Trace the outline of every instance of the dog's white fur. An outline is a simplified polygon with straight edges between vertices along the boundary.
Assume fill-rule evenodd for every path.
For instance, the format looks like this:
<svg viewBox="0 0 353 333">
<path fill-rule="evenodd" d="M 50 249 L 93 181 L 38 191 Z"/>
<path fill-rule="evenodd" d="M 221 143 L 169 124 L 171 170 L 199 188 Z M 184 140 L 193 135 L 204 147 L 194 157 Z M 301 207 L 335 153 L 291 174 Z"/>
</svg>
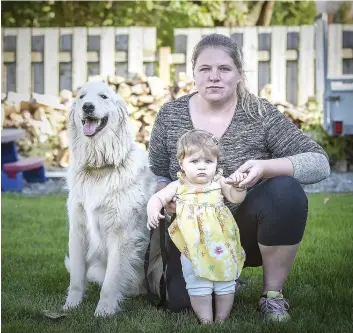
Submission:
<svg viewBox="0 0 353 333">
<path fill-rule="evenodd" d="M 121 303 L 126 296 L 144 293 L 142 282 L 144 277 L 143 260 L 148 241 L 146 205 L 155 188 L 155 177 L 149 169 L 147 153 L 135 145 L 126 106 L 109 86 L 102 82 L 88 82 L 81 88 L 70 113 L 68 130 L 69 134 L 70 164 L 68 175 L 69 194 L 67 203 L 70 229 L 69 234 L 69 256 L 65 263 L 70 273 L 70 284 L 64 309 L 75 307 L 81 303 L 84 297 L 87 280 L 101 283 L 100 299 L 95 311 L 95 315 L 110 315 L 119 310 Z M 86 101 L 95 105 L 94 117 L 99 119 L 108 116 L 107 125 L 93 137 L 84 136 L 82 120 L 85 116 L 82 107 Z M 151 279 L 158 280 L 160 264 L 157 251 L 153 249 L 152 257 L 154 262 L 150 268 Z M 153 290 L 157 290 L 157 281 L 152 281 Z"/>
</svg>

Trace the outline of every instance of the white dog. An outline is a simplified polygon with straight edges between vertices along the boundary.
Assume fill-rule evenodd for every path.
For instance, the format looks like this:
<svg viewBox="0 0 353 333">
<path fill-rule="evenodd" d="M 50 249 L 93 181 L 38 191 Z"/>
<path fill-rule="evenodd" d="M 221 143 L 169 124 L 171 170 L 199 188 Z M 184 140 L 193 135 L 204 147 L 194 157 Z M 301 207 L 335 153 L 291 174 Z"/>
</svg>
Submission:
<svg viewBox="0 0 353 333">
<path fill-rule="evenodd" d="M 69 196 L 67 201 L 70 228 L 69 233 L 69 256 L 66 260 L 66 266 L 70 273 L 70 284 L 64 310 L 78 305 L 83 301 L 87 280 L 101 283 L 100 299 L 95 311 L 96 316 L 113 314 L 118 310 L 124 297 L 143 293 L 144 289 L 142 285 L 144 277 L 143 260 L 148 241 L 146 205 L 155 188 L 155 177 L 149 169 L 147 154 L 135 144 L 126 107 L 122 100 L 117 96 L 109 86 L 102 82 L 88 82 L 81 88 L 70 113 L 68 130 L 69 134 L 70 164 L 68 175 Z M 151 248 L 151 257 L 154 263 L 150 264 L 152 290 L 157 291 L 161 266 L 156 249 Z"/>
</svg>

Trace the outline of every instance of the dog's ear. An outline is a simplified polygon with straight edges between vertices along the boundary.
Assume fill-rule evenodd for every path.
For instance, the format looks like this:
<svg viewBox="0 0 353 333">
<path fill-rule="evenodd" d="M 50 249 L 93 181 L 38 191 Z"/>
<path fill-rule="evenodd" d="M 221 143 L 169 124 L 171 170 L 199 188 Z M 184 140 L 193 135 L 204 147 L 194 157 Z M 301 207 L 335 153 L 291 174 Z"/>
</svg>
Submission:
<svg viewBox="0 0 353 333">
<path fill-rule="evenodd" d="M 119 98 L 118 98 L 115 103 L 116 103 L 117 108 L 118 112 L 122 112 L 124 114 L 128 116 L 129 115 L 126 103 L 125 102 L 125 101 Z"/>
<path fill-rule="evenodd" d="M 69 110 L 69 114 L 68 115 L 69 119 L 69 123 L 73 123 L 74 119 L 74 114 L 76 105 L 76 101 L 74 101 L 71 106 Z"/>
</svg>

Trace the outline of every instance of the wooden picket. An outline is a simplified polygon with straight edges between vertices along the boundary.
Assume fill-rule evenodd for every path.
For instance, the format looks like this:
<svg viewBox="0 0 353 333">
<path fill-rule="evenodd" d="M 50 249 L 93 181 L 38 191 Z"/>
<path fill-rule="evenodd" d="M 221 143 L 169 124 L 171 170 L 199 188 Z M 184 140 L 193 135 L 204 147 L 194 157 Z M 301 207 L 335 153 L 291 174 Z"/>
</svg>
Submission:
<svg viewBox="0 0 353 333">
<path fill-rule="evenodd" d="M 104 76 L 117 74 L 125 76 L 129 73 L 140 73 L 145 72 L 149 75 L 154 75 L 156 56 L 156 27 L 140 27 L 118 28 L 112 27 L 92 28 L 77 27 L 73 28 L 6 28 L 2 30 L 2 93 L 14 90 L 19 93 L 29 93 L 33 92 L 57 95 L 61 89 L 75 90 L 88 80 L 89 75 L 99 75 Z"/>
<path fill-rule="evenodd" d="M 145 73 L 150 76 L 156 73 L 156 63 L 159 63 L 159 75 L 167 85 L 175 79 L 170 76 L 170 66 L 174 66 L 174 73 L 184 72 L 192 78 L 192 69 L 191 60 L 194 47 L 203 36 L 215 32 L 231 37 L 238 45 L 242 53 L 249 90 L 257 94 L 268 83 L 272 84 L 273 99 L 284 100 L 301 105 L 310 97 L 322 89 L 323 73 L 318 73 L 315 69 L 315 62 L 323 62 L 321 54 L 316 60 L 315 45 L 321 43 L 320 36 L 315 36 L 314 26 L 305 25 L 298 27 L 285 27 L 281 26 L 233 28 L 220 27 L 212 28 L 184 28 L 174 29 L 174 53 L 164 47 L 157 52 L 156 27 L 136 27 L 122 28 L 110 27 L 88 28 L 2 28 L 2 92 L 15 91 L 22 93 L 35 93 L 56 94 L 62 89 L 75 90 L 86 81 L 90 75 L 106 76 L 115 74 L 125 76 L 129 73 Z M 353 74 L 353 25 L 330 24 L 328 28 L 328 75 Z"/>
<path fill-rule="evenodd" d="M 318 78 L 323 82 L 322 73 L 317 73 L 315 69 L 315 42 L 319 43 L 319 36 L 315 36 L 314 26 L 304 25 L 299 27 L 293 26 L 254 27 L 236 28 L 204 28 L 174 29 L 175 45 L 175 54 L 170 55 L 175 68 L 176 74 L 185 70 L 188 76 L 192 77 L 191 60 L 193 48 L 203 35 L 214 33 L 221 33 L 235 39 L 242 51 L 248 87 L 250 91 L 257 94 L 267 82 L 272 84 L 272 98 L 276 100 L 286 100 L 295 104 L 302 105 L 307 101 L 309 97 L 315 95 L 315 89 L 320 87 L 321 83 L 317 83 Z M 353 25 L 330 24 L 328 32 L 328 76 L 347 74 L 353 74 Z M 322 61 L 320 57 L 317 61 Z"/>
</svg>

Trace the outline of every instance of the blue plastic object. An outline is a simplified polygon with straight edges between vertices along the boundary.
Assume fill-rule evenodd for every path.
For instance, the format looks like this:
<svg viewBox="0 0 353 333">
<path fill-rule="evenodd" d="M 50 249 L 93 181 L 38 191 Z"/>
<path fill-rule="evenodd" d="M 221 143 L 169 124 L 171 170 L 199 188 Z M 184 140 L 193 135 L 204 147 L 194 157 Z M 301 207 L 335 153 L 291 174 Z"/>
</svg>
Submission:
<svg viewBox="0 0 353 333">
<path fill-rule="evenodd" d="M 34 182 L 39 182 L 41 183 L 46 182 L 45 169 L 43 166 L 37 169 L 29 170 L 23 172 L 23 175 L 27 182 L 36 183 Z"/>
<path fill-rule="evenodd" d="M 19 172 L 17 173 L 15 178 L 9 178 L 6 173 L 2 170 L 1 173 L 1 190 L 4 192 L 11 192 L 9 191 L 21 192 L 23 189 L 23 172 Z"/>
</svg>

